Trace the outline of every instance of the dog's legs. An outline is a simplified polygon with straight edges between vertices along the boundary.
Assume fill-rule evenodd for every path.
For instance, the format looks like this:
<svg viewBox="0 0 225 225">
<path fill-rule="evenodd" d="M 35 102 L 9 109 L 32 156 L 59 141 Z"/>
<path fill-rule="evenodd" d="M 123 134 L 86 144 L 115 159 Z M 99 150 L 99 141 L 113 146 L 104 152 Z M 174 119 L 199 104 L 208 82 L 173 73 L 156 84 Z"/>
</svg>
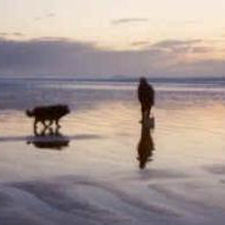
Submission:
<svg viewBox="0 0 225 225">
<path fill-rule="evenodd" d="M 48 128 L 48 125 L 47 125 L 45 120 L 42 120 L 42 123 L 45 129 Z"/>
<path fill-rule="evenodd" d="M 60 136 L 61 135 L 59 131 L 60 127 L 57 126 L 55 130 L 55 134 L 56 136 Z"/>
<path fill-rule="evenodd" d="M 58 129 L 59 128 L 61 127 L 59 123 L 59 120 L 57 118 L 55 122 Z"/>
<path fill-rule="evenodd" d="M 33 127 L 34 133 L 38 132 L 37 131 L 37 125 L 38 121 L 39 120 L 35 119 Z"/>
<path fill-rule="evenodd" d="M 53 120 L 50 120 L 48 126 L 49 127 L 53 124 Z"/>
</svg>

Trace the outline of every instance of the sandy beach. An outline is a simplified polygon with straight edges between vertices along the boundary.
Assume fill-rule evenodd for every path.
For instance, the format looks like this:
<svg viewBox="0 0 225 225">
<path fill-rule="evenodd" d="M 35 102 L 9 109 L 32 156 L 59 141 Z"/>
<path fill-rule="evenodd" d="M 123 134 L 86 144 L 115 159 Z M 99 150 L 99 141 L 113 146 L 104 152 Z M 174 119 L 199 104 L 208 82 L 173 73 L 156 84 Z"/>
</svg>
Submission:
<svg viewBox="0 0 225 225">
<path fill-rule="evenodd" d="M 157 85 L 157 104 L 153 111 L 155 122 L 155 128 L 151 130 L 150 134 L 154 147 L 144 169 L 139 168 L 137 148 L 141 135 L 140 108 L 136 98 L 135 85 L 127 87 L 121 86 L 113 100 L 104 99 L 104 93 L 110 91 L 110 84 L 103 93 L 98 95 L 103 97 L 97 103 L 92 101 L 94 90 L 102 91 L 102 86 L 90 84 L 72 88 L 73 92 L 86 93 L 84 106 L 80 107 L 81 99 L 74 95 L 71 114 L 63 118 L 60 133 L 57 137 L 49 135 L 36 137 L 33 133 L 31 119 L 25 116 L 24 111 L 19 108 L 7 107 L 0 112 L 0 223 L 5 225 L 50 224 L 124 224 L 143 225 L 152 224 L 156 225 L 167 224 L 202 224 L 206 225 L 217 224 L 224 224 L 225 212 L 224 188 L 225 182 L 224 130 L 225 124 L 224 116 L 225 112 L 223 99 L 214 96 L 224 96 L 224 92 L 219 89 L 214 90 L 207 101 L 198 96 L 207 96 L 206 90 L 197 89 L 197 93 L 192 93 L 192 97 L 186 93 L 189 88 L 174 88 L 167 90 Z M 183 98 L 189 99 L 184 105 Z M 88 95 L 92 104 L 88 104 Z M 65 90 L 72 87 L 65 86 Z M 195 103 L 194 99 L 200 100 Z"/>
<path fill-rule="evenodd" d="M 225 225 L 225 27 L 225 0 L 157 0 L 92 0 L 0 0 L 0 197 L 0 225 Z"/>
</svg>

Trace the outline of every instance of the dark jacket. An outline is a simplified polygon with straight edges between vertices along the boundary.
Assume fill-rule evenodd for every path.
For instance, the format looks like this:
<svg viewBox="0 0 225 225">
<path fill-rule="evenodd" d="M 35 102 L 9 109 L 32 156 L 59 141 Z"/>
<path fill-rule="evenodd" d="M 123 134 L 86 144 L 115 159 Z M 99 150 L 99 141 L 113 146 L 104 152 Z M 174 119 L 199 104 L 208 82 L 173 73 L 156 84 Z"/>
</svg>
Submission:
<svg viewBox="0 0 225 225">
<path fill-rule="evenodd" d="M 141 80 L 140 78 L 140 81 L 138 89 L 138 98 L 141 104 L 147 106 L 153 106 L 154 104 L 154 91 L 153 87 L 149 84 L 147 83 L 146 79 L 142 78 Z"/>
</svg>

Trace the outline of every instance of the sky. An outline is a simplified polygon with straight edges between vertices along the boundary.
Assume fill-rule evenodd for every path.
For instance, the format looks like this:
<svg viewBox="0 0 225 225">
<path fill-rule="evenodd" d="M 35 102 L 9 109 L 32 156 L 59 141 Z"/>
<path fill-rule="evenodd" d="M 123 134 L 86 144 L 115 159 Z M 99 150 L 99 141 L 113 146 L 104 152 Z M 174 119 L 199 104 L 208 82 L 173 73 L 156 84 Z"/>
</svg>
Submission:
<svg viewBox="0 0 225 225">
<path fill-rule="evenodd" d="M 101 77 L 116 76 L 129 76 L 134 77 L 143 76 L 183 76 L 225 76 L 225 63 L 224 59 L 225 53 L 225 0 L 109 0 L 0 0 L 0 76 L 18 75 L 41 76 L 47 75 L 62 76 L 97 76 Z"/>
</svg>

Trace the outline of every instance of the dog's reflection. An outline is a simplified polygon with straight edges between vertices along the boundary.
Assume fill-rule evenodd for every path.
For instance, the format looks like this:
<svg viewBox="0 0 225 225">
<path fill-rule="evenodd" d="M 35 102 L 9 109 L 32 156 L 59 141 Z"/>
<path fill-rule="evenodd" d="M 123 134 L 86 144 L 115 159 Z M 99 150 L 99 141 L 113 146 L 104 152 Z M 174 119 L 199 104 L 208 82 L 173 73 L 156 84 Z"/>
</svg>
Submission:
<svg viewBox="0 0 225 225">
<path fill-rule="evenodd" d="M 57 127 L 54 129 L 50 127 L 45 127 L 40 131 L 39 131 L 36 129 L 34 129 L 34 135 L 31 139 L 27 141 L 27 144 L 32 144 L 37 148 L 46 149 L 61 150 L 64 148 L 69 146 L 69 144 L 70 140 L 66 137 L 62 135 L 59 131 L 59 127 Z"/>
<path fill-rule="evenodd" d="M 144 169 L 148 161 L 152 161 L 153 152 L 154 150 L 154 144 L 151 132 L 154 127 L 154 120 L 152 117 L 151 120 L 147 121 L 142 123 L 141 131 L 141 135 L 137 148 L 138 156 L 137 158 L 139 162 L 139 167 L 140 169 Z"/>
</svg>

